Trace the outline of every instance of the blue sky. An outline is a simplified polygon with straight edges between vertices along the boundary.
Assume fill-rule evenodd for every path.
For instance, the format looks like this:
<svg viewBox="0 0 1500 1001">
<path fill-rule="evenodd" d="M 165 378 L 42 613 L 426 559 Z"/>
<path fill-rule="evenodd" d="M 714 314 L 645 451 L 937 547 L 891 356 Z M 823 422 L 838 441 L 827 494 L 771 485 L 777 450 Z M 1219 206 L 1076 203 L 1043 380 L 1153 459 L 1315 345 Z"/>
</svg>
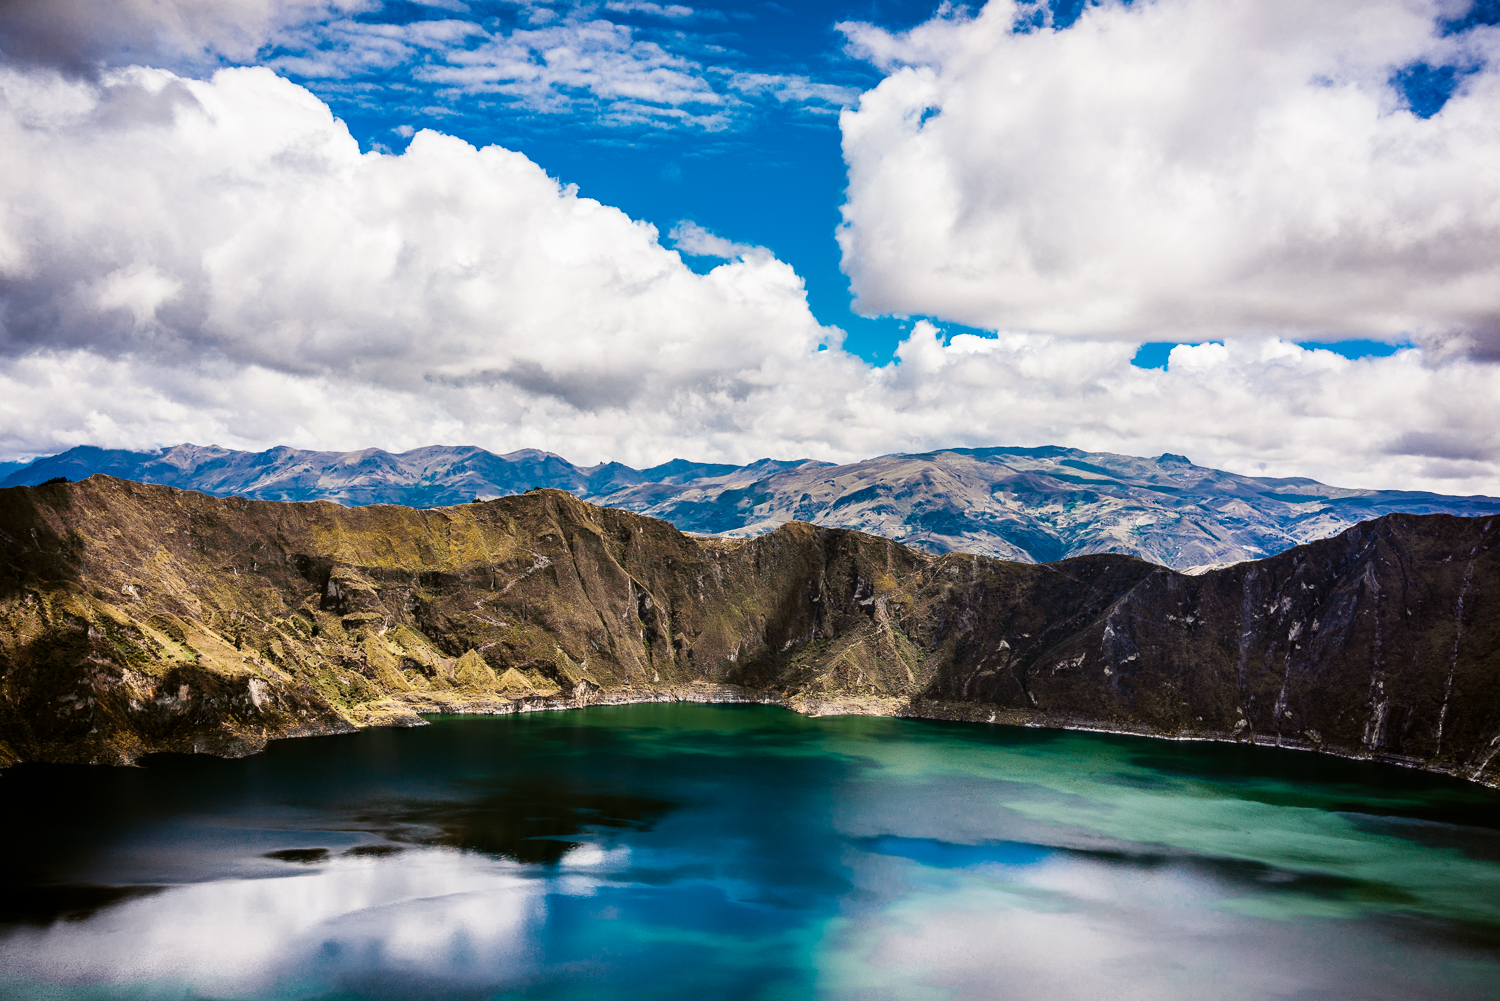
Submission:
<svg viewBox="0 0 1500 1001">
<path fill-rule="evenodd" d="M 408 448 L 437 443 L 549 449 L 578 462 L 747 461 L 764 456 L 840 460 L 953 446 L 1056 445 L 1140 455 L 1169 452 L 1249 475 L 1306 475 L 1341 484 L 1500 494 L 1500 4 L 1495 0 L 1155 0 L 819 3 L 506 0 L 10 0 L 0 8 L 0 462 L 86 445 L 136 449 L 190 441 L 235 447 Z"/>
<path fill-rule="evenodd" d="M 631 123 L 610 115 L 610 103 L 583 94 L 574 106 L 539 111 L 522 100 L 453 91 L 452 84 L 421 80 L 420 70 L 435 59 L 432 51 L 393 66 L 379 66 L 335 79 L 297 72 L 293 59 L 308 50 L 283 46 L 266 49 L 264 59 L 326 100 L 365 148 L 404 149 L 401 126 L 438 129 L 480 146 L 496 144 L 521 151 L 554 175 L 590 196 L 652 223 L 664 234 L 686 219 L 734 241 L 767 247 L 804 277 L 814 316 L 847 332 L 846 349 L 872 361 L 885 362 L 916 318 L 872 317 L 855 314 L 834 236 L 846 181 L 838 124 L 839 99 L 807 101 L 748 96 L 715 127 L 677 124 L 666 118 Z M 873 66 L 846 53 L 839 22 L 862 21 L 901 31 L 930 18 L 939 5 L 928 0 L 775 3 L 745 2 L 692 3 L 693 15 L 675 18 L 645 11 L 593 6 L 585 15 L 629 27 L 637 39 L 705 69 L 801 78 L 844 91 L 849 101 L 882 78 Z M 528 9 L 512 3 L 466 0 L 467 12 L 398 1 L 353 19 L 364 25 L 465 20 L 502 33 L 529 29 Z M 687 256 L 688 265 L 705 272 L 720 262 L 713 258 Z M 690 110 L 714 114 L 714 105 L 685 104 Z M 945 331 L 969 331 L 963 324 L 943 323 Z"/>
<path fill-rule="evenodd" d="M 523 4 L 485 0 L 424 4 L 394 0 L 350 19 L 362 26 L 465 22 L 502 34 L 548 27 L 569 16 L 608 21 L 629 29 L 636 42 L 655 46 L 698 71 L 722 93 L 734 93 L 722 83 L 731 72 L 800 79 L 845 92 L 819 100 L 779 100 L 773 88 L 727 111 L 709 103 L 641 103 L 724 118 L 707 127 L 647 114 L 637 121 L 611 113 L 616 102 L 573 89 L 575 99 L 542 109 L 522 98 L 466 91 L 422 74 L 454 49 L 471 51 L 480 41 L 473 37 L 411 53 L 410 57 L 299 73 L 305 62 L 329 64 L 357 49 L 341 35 L 313 30 L 301 38 L 317 45 L 268 45 L 260 58 L 326 100 L 365 148 L 403 149 L 407 139 L 396 130 L 434 128 L 481 146 L 496 144 L 518 150 L 582 193 L 656 225 L 663 234 L 687 219 L 731 240 L 767 247 L 804 277 L 811 310 L 820 321 L 847 331 L 846 349 L 872 362 L 885 363 L 919 316 L 866 316 L 854 311 L 835 236 L 846 180 L 837 113 L 840 103 L 879 83 L 883 75 L 869 62 L 851 55 L 838 23 L 864 22 L 901 32 L 930 19 L 940 6 L 928 0 L 775 3 L 771 0 L 692 3 Z M 1403 68 L 1391 81 L 1423 118 L 1439 111 L 1467 68 L 1417 63 Z M 1016 30 L 1071 26 L 1085 7 L 1083 0 L 1049 0 Z M 1500 19 L 1500 0 L 1480 0 L 1467 14 L 1446 24 L 1455 33 Z M 1394 346 L 1365 338 L 1349 338 L 1330 349 L 1350 359 L 1392 354 Z M 1153 342 L 1136 357 L 1136 365 L 1163 366 L 1173 342 Z M 983 331 L 933 316 L 947 335 Z M 706 273 L 718 259 L 685 255 L 688 265 Z M 557 12 L 552 19 L 537 22 L 537 11 Z"/>
</svg>

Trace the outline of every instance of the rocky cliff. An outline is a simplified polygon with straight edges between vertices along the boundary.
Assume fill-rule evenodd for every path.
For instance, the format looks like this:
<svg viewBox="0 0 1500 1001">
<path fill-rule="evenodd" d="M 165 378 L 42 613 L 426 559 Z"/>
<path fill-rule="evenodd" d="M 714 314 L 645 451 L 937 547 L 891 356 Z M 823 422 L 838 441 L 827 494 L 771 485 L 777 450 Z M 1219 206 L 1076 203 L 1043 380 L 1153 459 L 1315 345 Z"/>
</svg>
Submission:
<svg viewBox="0 0 1500 1001">
<path fill-rule="evenodd" d="M 272 737 L 335 732 L 373 723 L 417 723 L 418 711 L 500 712 L 650 698 L 777 700 L 804 711 L 863 711 L 1259 742 L 1399 761 L 1496 784 L 1500 774 L 1500 519 L 1392 515 L 1272 557 L 1190 577 L 1129 556 L 1096 554 L 1039 566 L 961 554 L 933 555 L 869 535 L 793 522 L 749 541 L 685 536 L 663 521 L 587 504 L 555 489 L 440 509 L 248 501 L 94 476 L 85 482 L 0 490 L 0 760 L 127 762 L 153 749 L 248 754 Z"/>
</svg>

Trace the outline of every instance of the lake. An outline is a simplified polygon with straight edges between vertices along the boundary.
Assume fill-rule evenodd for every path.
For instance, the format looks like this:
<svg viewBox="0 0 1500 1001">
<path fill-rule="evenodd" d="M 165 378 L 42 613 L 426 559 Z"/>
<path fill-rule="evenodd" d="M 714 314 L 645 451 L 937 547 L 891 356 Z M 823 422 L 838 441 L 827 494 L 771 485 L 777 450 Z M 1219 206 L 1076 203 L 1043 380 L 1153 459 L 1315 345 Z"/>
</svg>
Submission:
<svg viewBox="0 0 1500 1001">
<path fill-rule="evenodd" d="M 23 765 L 0 776 L 5 811 L 0 918 L 0 995 L 22 999 L 229 998 L 1175 999 L 1500 998 L 1500 792 L 1424 773 L 1272 749 L 891 718 L 801 716 L 777 707 L 652 704 L 500 717 L 432 717 L 428 727 L 273 742 L 264 754 L 240 760 L 161 754 L 132 769 Z"/>
</svg>

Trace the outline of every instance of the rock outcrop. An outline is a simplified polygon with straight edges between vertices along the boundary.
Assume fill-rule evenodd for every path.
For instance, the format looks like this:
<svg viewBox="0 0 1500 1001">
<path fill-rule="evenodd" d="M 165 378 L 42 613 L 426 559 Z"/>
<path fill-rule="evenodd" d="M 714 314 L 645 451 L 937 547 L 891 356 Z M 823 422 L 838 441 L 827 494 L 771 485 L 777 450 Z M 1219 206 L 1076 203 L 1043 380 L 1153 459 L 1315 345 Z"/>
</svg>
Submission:
<svg viewBox="0 0 1500 1001">
<path fill-rule="evenodd" d="M 83 482 L 0 490 L 0 761 L 127 762 L 157 749 L 249 754 L 272 738 L 418 720 L 420 711 L 506 712 L 610 702 L 677 699 L 778 701 L 806 712 L 875 712 L 1265 743 L 1406 763 L 1493 784 L 1500 782 L 1500 520 L 1394 514 L 1267 559 L 1188 576 L 1129 556 L 1102 554 L 1037 565 L 963 554 L 934 555 L 858 532 L 791 523 L 751 540 L 691 537 L 656 519 L 590 505 L 556 489 L 440 509 L 249 501 L 95 476 Z"/>
</svg>

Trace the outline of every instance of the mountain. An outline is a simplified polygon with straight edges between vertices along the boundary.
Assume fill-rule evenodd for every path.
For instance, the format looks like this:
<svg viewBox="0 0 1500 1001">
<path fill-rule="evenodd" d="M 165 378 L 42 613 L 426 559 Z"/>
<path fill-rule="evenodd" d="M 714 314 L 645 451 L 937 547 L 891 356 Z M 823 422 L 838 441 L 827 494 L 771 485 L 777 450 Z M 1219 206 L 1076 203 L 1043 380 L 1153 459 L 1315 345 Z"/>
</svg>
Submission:
<svg viewBox="0 0 1500 1001">
<path fill-rule="evenodd" d="M 1312 540 L 1329 537 L 1361 521 L 1396 512 L 1476 516 L 1500 513 L 1500 498 L 1446 496 L 1429 493 L 1343 489 L 1300 478 L 1255 478 L 1196 466 L 1182 456 L 1168 454 L 1152 459 L 1050 447 L 955 449 L 917 455 L 893 455 L 842 466 L 807 462 L 765 475 L 753 467 L 680 485 L 639 484 L 598 499 L 602 503 L 665 518 L 686 531 L 748 536 L 793 520 L 870 532 L 936 553 L 960 551 L 1028 562 L 1046 562 L 1098 552 L 1126 553 L 1179 569 L 1260 558 Z"/>
<path fill-rule="evenodd" d="M 348 505 L 395 504 L 418 507 L 435 507 L 467 502 L 477 498 L 509 495 L 540 487 L 553 487 L 584 496 L 607 494 L 647 482 L 670 484 L 728 473 L 738 467 L 676 460 L 644 471 L 613 463 L 581 468 L 551 453 L 529 449 L 500 456 L 473 446 L 452 447 L 432 446 L 395 454 L 376 449 L 342 453 L 308 451 L 279 447 L 257 453 L 185 444 L 157 452 L 137 452 L 81 446 L 55 456 L 38 459 L 0 481 L 0 487 L 38 484 L 59 476 L 75 481 L 97 473 L 148 483 L 158 483 L 220 496 L 243 496 L 267 500 L 329 500 Z"/>
<path fill-rule="evenodd" d="M 660 520 L 588 504 L 555 489 L 441 509 L 250 501 L 94 476 L 85 482 L 0 490 L 0 761 L 126 762 L 160 749 L 249 754 L 273 737 L 338 732 L 373 723 L 419 724 L 418 711 L 512 712 L 611 702 L 682 699 L 776 701 L 805 712 L 869 712 L 1275 744 L 1404 763 L 1500 785 L 1500 518 L 1391 515 L 1266 559 L 1190 575 L 1119 554 L 1087 555 L 1041 566 L 955 553 L 938 556 L 860 532 L 789 523 L 748 541 L 687 536 Z"/>
<path fill-rule="evenodd" d="M 953 449 L 914 455 L 891 455 L 850 464 L 765 459 L 741 467 L 676 460 L 640 471 L 616 462 L 581 468 L 552 453 L 528 449 L 499 456 L 476 447 L 428 447 L 397 454 L 374 449 L 346 453 L 301 451 L 283 447 L 255 453 L 186 444 L 152 454 L 81 447 L 34 462 L 0 481 L 3 486 L 37 484 L 61 475 L 73 481 L 95 473 L 223 495 L 287 501 L 326 499 L 349 505 L 385 504 L 436 507 L 554 487 L 598 503 L 666 519 L 686 532 L 749 538 L 794 520 L 869 532 L 935 553 L 959 551 L 1040 564 L 1097 552 L 1121 552 L 1180 569 L 1252 560 L 1337 533 L 1361 521 L 1396 512 L 1477 516 L 1500 513 L 1500 498 L 1336 488 L 1302 478 L 1257 478 L 1208 469 L 1171 453 L 1152 459 L 1053 447 Z"/>
</svg>

